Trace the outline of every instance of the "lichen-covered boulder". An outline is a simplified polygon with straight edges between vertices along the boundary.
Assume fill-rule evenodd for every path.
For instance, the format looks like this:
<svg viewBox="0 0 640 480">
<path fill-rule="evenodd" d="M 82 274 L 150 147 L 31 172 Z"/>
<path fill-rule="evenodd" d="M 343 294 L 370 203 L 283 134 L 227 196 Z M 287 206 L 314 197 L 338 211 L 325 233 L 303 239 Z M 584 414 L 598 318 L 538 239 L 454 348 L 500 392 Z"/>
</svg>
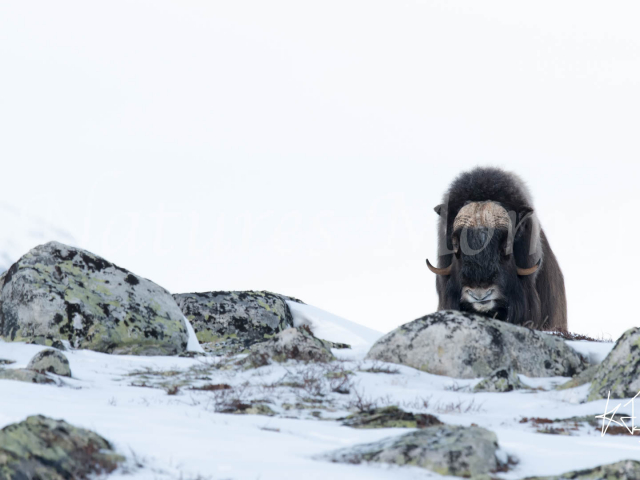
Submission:
<svg viewBox="0 0 640 480">
<path fill-rule="evenodd" d="M 293 318 L 285 299 L 279 295 L 263 291 L 218 291 L 214 292 L 175 294 L 174 298 L 185 316 L 191 323 L 198 339 L 205 349 L 216 354 L 237 354 L 246 350 L 252 345 L 272 337 L 279 332 L 293 326 Z"/>
<path fill-rule="evenodd" d="M 10 380 L 41 384 L 53 384 L 57 382 L 50 378 L 47 375 L 26 369 L 0 369 L 0 380 Z"/>
<path fill-rule="evenodd" d="M 396 406 L 389 406 L 356 413 L 343 419 L 343 425 L 355 428 L 423 428 L 443 424 L 438 418 L 429 414 L 416 414 L 404 411 Z"/>
<path fill-rule="evenodd" d="M 614 347 L 608 355 L 595 370 L 589 392 L 588 401 L 608 398 L 610 391 L 610 398 L 633 398 L 640 390 L 640 328 L 636 327 L 625 332 L 617 341 Z"/>
<path fill-rule="evenodd" d="M 365 462 L 374 462 L 421 467 L 445 475 L 454 475 L 462 477 L 470 477 L 489 474 L 507 466 L 499 459 L 497 436 L 492 432 L 480 427 L 471 426 L 437 425 L 403 435 L 388 438 L 375 442 L 346 448 L 330 453 L 325 457 L 334 462 L 355 464 Z"/>
<path fill-rule="evenodd" d="M 116 453 L 108 441 L 91 431 L 75 427 L 62 420 L 55 420 L 42 416 L 30 416 L 24 421 L 10 425 L 0 430 L 0 479 L 22 480 L 37 479 L 58 480 L 85 479 L 92 475 L 105 474 L 113 471 L 126 459 Z"/>
<path fill-rule="evenodd" d="M 68 340 L 72 347 L 119 354 L 156 355 L 176 355 L 186 350 L 188 336 L 182 313 L 169 292 L 156 284 L 111 263 L 89 252 L 55 242 L 36 247 L 21 258 L 0 278 L 0 333 L 5 340 L 20 341 L 50 345 L 56 340 Z"/>
<path fill-rule="evenodd" d="M 500 393 L 512 391 L 518 389 L 525 389 L 527 388 L 521 381 L 516 373 L 510 368 L 502 368 L 497 370 L 477 384 L 474 388 L 474 392 L 493 392 Z"/>
<path fill-rule="evenodd" d="M 71 377 L 71 372 L 68 359 L 59 351 L 52 349 L 46 349 L 36 354 L 30 361 L 27 367 L 27 369 L 40 373 L 52 373 L 61 376 Z"/>
<path fill-rule="evenodd" d="M 366 358 L 410 366 L 430 373 L 458 378 L 474 378 L 490 376 L 498 368 L 512 368 L 514 372 L 533 377 L 571 376 L 584 370 L 588 365 L 586 359 L 570 347 L 560 338 L 537 331 L 477 315 L 455 311 L 439 311 L 401 326 L 376 341 Z"/>
<path fill-rule="evenodd" d="M 304 362 L 327 362 L 336 359 L 323 341 L 316 338 L 307 330 L 303 328 L 290 328 L 279 333 L 274 337 L 266 341 L 252 346 L 250 350 L 250 354 L 239 363 L 251 368 L 255 368 L 276 362 L 281 363 L 291 360 L 296 360 Z"/>
<path fill-rule="evenodd" d="M 618 462 L 601 466 L 569 472 L 556 476 L 534 477 L 528 477 L 524 480 L 612 480 L 633 480 L 640 479 L 640 462 L 633 460 L 623 460 Z"/>
</svg>

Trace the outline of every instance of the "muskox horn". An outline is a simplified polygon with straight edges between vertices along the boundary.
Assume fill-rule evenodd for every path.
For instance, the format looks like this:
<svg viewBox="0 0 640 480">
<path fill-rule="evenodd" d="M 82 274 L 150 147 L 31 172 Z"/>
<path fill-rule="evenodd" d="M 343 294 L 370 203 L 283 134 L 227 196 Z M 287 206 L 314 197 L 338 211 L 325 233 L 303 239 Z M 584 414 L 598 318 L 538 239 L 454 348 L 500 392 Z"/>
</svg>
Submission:
<svg viewBox="0 0 640 480">
<path fill-rule="evenodd" d="M 431 265 L 428 259 L 426 259 L 426 262 L 429 269 L 434 273 L 438 275 L 450 275 L 452 267 L 451 263 L 448 267 L 442 268 L 438 268 Z"/>
<path fill-rule="evenodd" d="M 530 275 L 536 272 L 540 266 L 541 264 L 541 259 L 539 259 L 537 263 L 533 267 L 527 268 L 521 268 L 516 265 L 517 273 L 520 276 L 525 276 Z"/>
</svg>

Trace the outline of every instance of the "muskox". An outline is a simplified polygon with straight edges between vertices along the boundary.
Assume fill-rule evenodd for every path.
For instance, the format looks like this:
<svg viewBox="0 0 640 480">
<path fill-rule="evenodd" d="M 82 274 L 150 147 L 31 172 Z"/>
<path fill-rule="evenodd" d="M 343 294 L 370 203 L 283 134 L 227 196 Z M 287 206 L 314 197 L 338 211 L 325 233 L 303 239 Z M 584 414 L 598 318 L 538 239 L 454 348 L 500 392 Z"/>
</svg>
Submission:
<svg viewBox="0 0 640 480">
<path fill-rule="evenodd" d="M 433 267 L 427 259 L 428 269 L 437 274 L 436 287 L 439 298 L 439 310 L 450 309 L 472 312 L 540 330 L 567 330 L 567 311 L 563 274 L 533 208 L 531 196 L 523 181 L 516 175 L 497 168 L 476 168 L 458 176 L 452 183 L 444 196 L 443 203 L 434 209 L 440 215 L 438 229 L 438 267 Z"/>
</svg>

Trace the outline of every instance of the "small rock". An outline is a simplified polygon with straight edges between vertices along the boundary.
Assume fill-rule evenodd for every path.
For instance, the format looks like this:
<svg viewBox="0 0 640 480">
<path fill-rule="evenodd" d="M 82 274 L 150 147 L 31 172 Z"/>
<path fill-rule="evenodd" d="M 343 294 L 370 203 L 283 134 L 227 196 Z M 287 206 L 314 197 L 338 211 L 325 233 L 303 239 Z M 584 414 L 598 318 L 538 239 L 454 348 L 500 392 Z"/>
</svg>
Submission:
<svg viewBox="0 0 640 480">
<path fill-rule="evenodd" d="M 640 348 L 640 328 L 636 327 L 625 332 L 617 341 L 613 349 L 597 368 L 593 377 L 587 401 L 607 399 L 610 391 L 610 398 L 633 398 L 640 390 Z"/>
<path fill-rule="evenodd" d="M 8 479 L 40 479 L 55 480 L 84 479 L 91 475 L 109 473 L 115 470 L 126 459 L 115 453 L 110 443 L 102 437 L 91 431 L 75 427 L 62 420 L 55 420 L 39 415 L 29 417 L 24 421 L 7 426 L 0 431 L 0 477 Z"/>
<path fill-rule="evenodd" d="M 633 480 L 640 479 L 640 462 L 633 460 L 623 460 L 618 462 L 588 469 L 582 469 L 578 471 L 574 471 L 555 476 L 535 477 L 528 477 L 523 480 L 561 480 L 565 479 L 570 480 Z"/>
<path fill-rule="evenodd" d="M 368 353 L 367 358 L 405 365 L 430 373 L 458 378 L 474 378 L 490 376 L 498 368 L 511 368 L 516 372 L 532 377 L 571 376 L 587 368 L 588 364 L 585 358 L 570 347 L 560 338 L 523 327 L 473 314 L 454 311 L 440 311 L 401 326 L 379 339 Z"/>
<path fill-rule="evenodd" d="M 520 380 L 517 374 L 513 370 L 512 368 L 502 368 L 497 370 L 476 385 L 473 390 L 476 392 L 509 392 L 518 389 L 524 389 L 528 388 Z"/>
<path fill-rule="evenodd" d="M 62 340 L 56 339 L 52 341 L 51 347 L 61 351 L 67 351 L 67 349 L 63 342 L 61 341 Z"/>
<path fill-rule="evenodd" d="M 406 412 L 395 406 L 388 406 L 390 407 L 378 408 L 348 416 L 344 418 L 342 424 L 348 426 L 355 428 L 423 428 L 443 424 L 438 418 L 429 414 L 415 414 L 410 412 Z"/>
<path fill-rule="evenodd" d="M 218 355 L 235 354 L 241 353 L 256 343 L 262 342 L 279 332 L 293 326 L 293 317 L 285 300 L 279 295 L 264 291 L 217 291 L 213 292 L 175 294 L 173 297 L 185 316 L 190 322 L 199 341 L 207 351 Z"/>
<path fill-rule="evenodd" d="M 329 454 L 326 458 L 335 462 L 357 464 L 363 462 L 376 462 L 421 467 L 445 475 L 454 475 L 462 477 L 469 477 L 491 473 L 506 467 L 499 458 L 497 436 L 492 432 L 480 427 L 471 426 L 437 425 L 399 436 L 391 437 L 375 442 L 342 449 Z"/>
<path fill-rule="evenodd" d="M 273 361 L 281 363 L 290 360 L 297 360 L 305 362 L 328 362 L 335 359 L 331 352 L 322 341 L 316 338 L 305 329 L 290 328 L 279 333 L 274 337 L 264 342 L 255 345 L 251 347 L 250 354 L 244 359 L 240 363 L 247 366 L 255 368 L 272 363 Z"/>
<path fill-rule="evenodd" d="M 218 413 L 239 414 L 257 415 L 274 416 L 276 413 L 268 406 L 261 403 L 252 403 L 232 402 L 226 406 L 219 409 Z"/>
<path fill-rule="evenodd" d="M 0 379 L 20 381 L 24 382 L 42 384 L 52 384 L 56 382 L 47 376 L 43 374 L 31 370 L 23 369 L 0 369 Z"/>
<path fill-rule="evenodd" d="M 51 373 L 62 376 L 71 377 L 71 372 L 68 360 L 65 355 L 58 351 L 53 349 L 46 349 L 36 354 L 30 361 L 27 367 L 27 369 L 43 374 L 46 373 Z"/>
</svg>

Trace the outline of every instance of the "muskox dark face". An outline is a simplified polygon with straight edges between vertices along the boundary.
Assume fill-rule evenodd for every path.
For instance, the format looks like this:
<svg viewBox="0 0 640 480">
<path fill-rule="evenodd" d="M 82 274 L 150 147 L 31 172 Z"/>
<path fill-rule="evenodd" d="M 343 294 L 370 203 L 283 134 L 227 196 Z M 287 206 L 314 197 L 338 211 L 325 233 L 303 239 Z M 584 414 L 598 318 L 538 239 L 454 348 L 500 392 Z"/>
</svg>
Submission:
<svg viewBox="0 0 640 480">
<path fill-rule="evenodd" d="M 447 307 L 485 315 L 490 317 L 517 323 L 518 319 L 524 318 L 527 308 L 523 291 L 523 278 L 536 272 L 539 265 L 526 269 L 518 268 L 513 253 L 513 242 L 517 236 L 518 226 L 513 224 L 516 214 L 511 215 L 500 205 L 494 202 L 486 202 L 470 202 L 461 209 L 453 221 L 450 237 L 452 252 L 450 265 L 443 268 L 435 268 L 427 261 L 428 266 L 434 273 L 447 276 L 446 289 L 446 297 L 450 299 Z"/>
<path fill-rule="evenodd" d="M 506 321 L 508 314 L 508 296 L 509 286 L 517 281 L 517 273 L 512 258 L 504 254 L 507 240 L 508 232 L 484 227 L 459 229 L 453 236 L 453 243 L 458 246 L 458 253 L 453 263 L 457 263 L 460 294 L 460 310 L 483 314 Z"/>
</svg>

